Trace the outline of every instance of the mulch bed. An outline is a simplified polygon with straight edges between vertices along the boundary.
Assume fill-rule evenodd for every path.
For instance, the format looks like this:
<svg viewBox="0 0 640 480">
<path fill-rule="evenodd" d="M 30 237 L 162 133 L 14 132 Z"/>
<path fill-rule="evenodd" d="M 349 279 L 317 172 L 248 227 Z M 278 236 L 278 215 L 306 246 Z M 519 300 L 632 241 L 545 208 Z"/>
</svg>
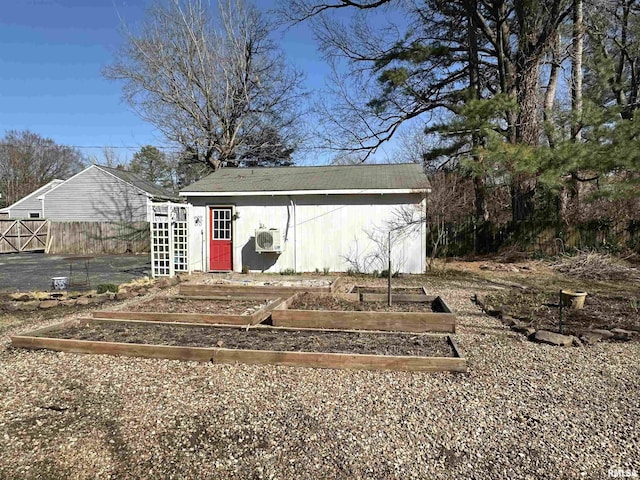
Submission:
<svg viewBox="0 0 640 480">
<path fill-rule="evenodd" d="M 626 298 L 608 299 L 600 297 L 595 295 L 587 296 L 584 309 L 578 310 L 563 309 L 563 322 L 566 326 L 566 330 L 573 334 L 579 333 L 584 330 L 600 328 L 608 329 L 617 328 L 640 331 L 640 311 L 638 303 L 634 306 L 631 300 Z M 559 312 L 557 308 L 552 308 L 545 320 L 548 324 L 553 321 L 557 322 Z"/>
<path fill-rule="evenodd" d="M 179 346 L 204 347 L 217 347 L 237 349 L 320 352 L 326 353 L 367 354 L 401 356 L 450 357 L 456 356 L 446 337 L 422 335 L 376 334 L 370 333 L 327 331 L 318 332 L 310 331 L 222 328 L 156 324 L 152 325 L 141 323 L 106 323 L 82 323 L 59 330 L 46 332 L 40 335 L 53 338 L 126 343 L 134 343 Z"/>
<path fill-rule="evenodd" d="M 259 309 L 265 306 L 268 302 L 262 302 L 258 300 L 199 300 L 176 298 L 157 298 L 150 301 L 134 305 L 127 307 L 127 311 L 138 312 L 184 313 L 205 314 L 244 315 L 250 315 Z"/>
<path fill-rule="evenodd" d="M 589 293 L 586 298 L 583 310 L 563 309 L 563 331 L 568 334 L 577 335 L 592 329 L 606 329 L 619 328 L 640 331 L 640 298 L 630 298 L 593 294 Z M 488 303 L 495 307 L 505 306 L 507 313 L 516 318 L 538 329 L 557 330 L 559 318 L 558 293 L 545 293 L 532 289 L 523 292 L 513 291 L 493 294 L 487 297 Z"/>
<path fill-rule="evenodd" d="M 430 302 L 394 303 L 390 306 L 383 302 L 366 302 L 350 301 L 339 297 L 315 295 L 311 293 L 302 293 L 289 305 L 288 309 L 308 310 L 343 311 L 367 311 L 390 312 L 434 312 L 435 305 Z"/>
</svg>

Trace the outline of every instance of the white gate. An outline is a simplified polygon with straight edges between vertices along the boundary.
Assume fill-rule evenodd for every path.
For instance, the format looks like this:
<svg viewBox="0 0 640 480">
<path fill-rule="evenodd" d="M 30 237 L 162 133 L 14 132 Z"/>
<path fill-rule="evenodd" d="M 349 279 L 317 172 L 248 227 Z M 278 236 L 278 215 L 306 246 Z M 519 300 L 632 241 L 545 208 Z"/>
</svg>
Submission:
<svg viewBox="0 0 640 480">
<path fill-rule="evenodd" d="M 172 277 L 177 273 L 190 272 L 188 257 L 188 240 L 189 236 L 188 219 L 188 205 L 168 203 L 151 203 L 151 219 L 150 223 L 151 235 L 151 264 L 153 277 L 166 276 Z"/>
</svg>

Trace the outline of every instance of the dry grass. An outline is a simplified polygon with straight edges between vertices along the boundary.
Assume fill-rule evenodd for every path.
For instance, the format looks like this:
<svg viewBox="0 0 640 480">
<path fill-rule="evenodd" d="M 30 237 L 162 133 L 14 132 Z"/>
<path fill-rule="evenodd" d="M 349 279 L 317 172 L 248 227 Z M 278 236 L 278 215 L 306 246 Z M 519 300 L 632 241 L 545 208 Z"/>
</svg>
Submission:
<svg viewBox="0 0 640 480">
<path fill-rule="evenodd" d="M 636 268 L 632 267 L 627 261 L 610 255 L 592 251 L 583 251 L 574 256 L 564 256 L 557 262 L 551 265 L 555 271 L 573 277 L 582 279 L 602 281 L 613 280 L 617 281 L 640 280 L 640 271 Z"/>
</svg>

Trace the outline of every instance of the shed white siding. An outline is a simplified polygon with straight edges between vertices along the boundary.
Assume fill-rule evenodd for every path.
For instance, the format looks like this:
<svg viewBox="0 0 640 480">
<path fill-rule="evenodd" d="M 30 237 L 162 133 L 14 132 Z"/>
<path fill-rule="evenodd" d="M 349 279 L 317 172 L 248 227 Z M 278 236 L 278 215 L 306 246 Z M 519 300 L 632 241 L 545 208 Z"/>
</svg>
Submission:
<svg viewBox="0 0 640 480">
<path fill-rule="evenodd" d="M 208 206 L 233 206 L 236 218 L 233 222 L 232 247 L 233 271 L 241 271 L 244 265 L 254 271 L 277 272 L 290 269 L 301 272 L 328 269 L 332 271 L 345 271 L 354 266 L 349 260 L 356 261 L 369 272 L 388 268 L 383 261 L 375 259 L 376 255 L 383 254 L 373 238 L 386 244 L 388 230 L 387 221 L 394 219 L 401 208 L 415 209 L 416 215 L 424 206 L 423 196 L 419 194 L 397 194 L 320 195 L 213 197 L 187 197 L 193 206 L 191 210 L 190 267 L 195 270 L 209 270 L 209 227 Z M 408 273 L 422 273 L 425 267 L 426 233 L 424 227 L 392 241 L 392 253 L 393 269 Z M 282 254 L 265 253 L 260 255 L 254 251 L 254 235 L 257 228 L 281 228 L 286 247 Z"/>
<path fill-rule="evenodd" d="M 147 220 L 147 211 L 148 197 L 143 191 L 94 166 L 87 169 L 68 180 L 44 196 L 44 214 L 45 218 L 56 221 L 112 221 L 131 222 Z"/>
</svg>

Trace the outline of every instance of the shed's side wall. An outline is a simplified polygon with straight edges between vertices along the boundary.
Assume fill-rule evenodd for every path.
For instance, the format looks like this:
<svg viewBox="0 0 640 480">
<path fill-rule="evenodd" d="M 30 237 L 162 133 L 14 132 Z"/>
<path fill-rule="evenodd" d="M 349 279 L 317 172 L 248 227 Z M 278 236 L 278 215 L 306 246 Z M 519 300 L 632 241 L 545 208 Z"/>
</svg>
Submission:
<svg viewBox="0 0 640 480">
<path fill-rule="evenodd" d="M 147 196 L 136 188 L 97 168 L 90 168 L 45 195 L 44 215 L 47 219 L 58 221 L 134 222 L 147 220 Z"/>
<path fill-rule="evenodd" d="M 272 196 L 220 197 L 203 198 L 193 197 L 188 199 L 193 206 L 191 213 L 190 263 L 193 270 L 203 270 L 208 270 L 208 245 L 209 231 L 208 206 L 233 205 L 237 217 L 233 224 L 233 269 L 240 272 L 245 264 L 252 271 L 278 272 L 290 269 L 301 272 L 328 269 L 332 271 L 345 271 L 358 265 L 362 270 L 369 271 L 387 269 L 380 249 L 386 241 L 388 229 L 387 222 L 396 217 L 400 209 L 405 208 L 418 212 L 424 210 L 424 202 L 420 194 L 390 194 L 386 195 L 342 195 Z M 408 273 L 419 273 L 425 270 L 426 233 L 423 227 L 394 241 L 392 249 L 393 269 Z M 259 228 L 281 228 L 286 247 L 282 254 L 259 254 L 254 251 L 255 231 Z M 200 227 L 196 226 L 196 217 L 200 217 Z"/>
<path fill-rule="evenodd" d="M 9 209 L 9 218 L 16 219 L 22 219 L 29 218 L 29 212 L 39 212 L 42 218 L 41 205 L 41 201 L 35 196 L 31 197 L 27 198 L 18 205 Z"/>
<path fill-rule="evenodd" d="M 32 194 L 26 198 L 25 198 L 17 205 L 9 209 L 9 218 L 16 219 L 28 219 L 31 212 L 39 212 L 42 219 L 42 202 L 37 198 L 40 196 L 50 191 L 56 185 L 54 185 L 36 195 Z"/>
</svg>

